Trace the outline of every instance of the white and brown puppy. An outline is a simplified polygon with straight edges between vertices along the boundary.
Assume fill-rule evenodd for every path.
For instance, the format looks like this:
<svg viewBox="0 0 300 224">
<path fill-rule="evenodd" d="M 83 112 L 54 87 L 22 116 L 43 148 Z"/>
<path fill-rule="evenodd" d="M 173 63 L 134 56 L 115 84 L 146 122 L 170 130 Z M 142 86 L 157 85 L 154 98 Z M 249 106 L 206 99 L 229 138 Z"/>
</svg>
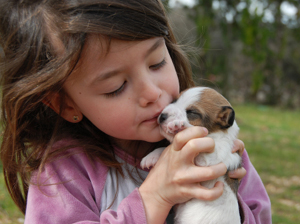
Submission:
<svg viewBox="0 0 300 224">
<path fill-rule="evenodd" d="M 231 153 L 233 145 L 239 131 L 239 129 L 235 121 L 235 114 L 229 102 L 223 96 L 213 89 L 205 87 L 196 87 L 184 91 L 176 101 L 166 107 L 162 112 L 158 119 L 161 128 L 161 132 L 171 143 L 175 134 L 184 129 L 190 126 L 202 126 L 207 128 L 209 132 L 208 137 L 214 138 L 215 144 L 215 148 L 213 153 L 200 153 L 195 159 L 195 164 L 199 166 L 211 166 L 222 162 L 227 166 L 228 170 L 233 170 L 241 166 L 241 158 L 238 153 Z M 240 222 L 239 208 L 237 198 L 238 181 L 230 179 L 226 173 L 226 175 L 210 181 L 201 182 L 201 185 L 211 189 L 218 180 L 224 182 L 224 191 L 221 197 L 213 201 L 205 201 L 194 199 L 182 204 L 176 205 L 175 223 L 192 224 L 236 224 Z M 149 167 L 154 166 L 162 152 L 164 148 L 160 148 L 155 150 L 141 160 L 141 167 Z"/>
</svg>

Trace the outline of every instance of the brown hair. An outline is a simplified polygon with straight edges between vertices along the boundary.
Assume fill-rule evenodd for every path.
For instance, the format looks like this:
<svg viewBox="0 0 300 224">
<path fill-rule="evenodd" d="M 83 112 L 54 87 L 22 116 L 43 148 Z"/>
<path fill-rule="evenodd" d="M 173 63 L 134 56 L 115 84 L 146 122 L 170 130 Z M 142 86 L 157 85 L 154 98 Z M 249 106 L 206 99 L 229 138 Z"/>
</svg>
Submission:
<svg viewBox="0 0 300 224">
<path fill-rule="evenodd" d="M 6 184 L 13 199 L 24 214 L 26 203 L 29 179 L 32 171 L 40 169 L 47 162 L 55 157 L 57 151 L 51 151 L 52 144 L 61 139 L 71 136 L 77 139 L 86 154 L 92 158 L 99 158 L 106 166 L 120 168 L 120 164 L 116 161 L 107 135 L 99 130 L 85 118 L 79 123 L 74 124 L 66 121 L 42 102 L 52 94 L 57 92 L 63 96 L 62 86 L 78 60 L 87 35 L 93 33 L 124 40 L 142 40 L 154 37 L 163 36 L 178 75 L 181 91 L 193 85 L 189 64 L 185 56 L 177 44 L 165 14 L 162 4 L 159 0 L 19 0 L 11 0 L 0 3 L 0 38 L 3 51 L 0 70 L 2 78 L 2 112 L 3 134 L 1 149 L 1 157 Z M 64 105 L 62 100 L 61 105 L 61 111 Z M 66 149 L 59 149 L 60 152 Z"/>
</svg>

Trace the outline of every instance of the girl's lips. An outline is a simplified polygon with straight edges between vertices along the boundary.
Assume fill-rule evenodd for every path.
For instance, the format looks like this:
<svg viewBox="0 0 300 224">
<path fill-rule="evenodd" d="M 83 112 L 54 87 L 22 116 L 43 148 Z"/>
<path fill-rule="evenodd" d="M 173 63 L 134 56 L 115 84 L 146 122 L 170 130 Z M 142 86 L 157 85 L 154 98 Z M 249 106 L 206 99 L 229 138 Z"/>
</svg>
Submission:
<svg viewBox="0 0 300 224">
<path fill-rule="evenodd" d="M 144 121 L 145 122 L 149 123 L 147 122 L 151 123 L 149 122 L 153 122 L 157 123 L 157 120 L 159 116 L 161 113 L 160 111 L 159 113 L 157 113 L 151 118 Z"/>
</svg>

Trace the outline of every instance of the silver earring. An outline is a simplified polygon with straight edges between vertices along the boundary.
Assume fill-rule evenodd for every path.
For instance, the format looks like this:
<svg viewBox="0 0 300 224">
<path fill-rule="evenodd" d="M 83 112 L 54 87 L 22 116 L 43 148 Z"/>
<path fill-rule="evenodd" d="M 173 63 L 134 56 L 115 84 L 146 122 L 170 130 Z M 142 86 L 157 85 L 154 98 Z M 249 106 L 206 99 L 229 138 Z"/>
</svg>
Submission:
<svg viewBox="0 0 300 224">
<path fill-rule="evenodd" d="M 73 120 L 76 121 L 78 121 L 79 117 L 77 116 L 73 116 Z"/>
</svg>

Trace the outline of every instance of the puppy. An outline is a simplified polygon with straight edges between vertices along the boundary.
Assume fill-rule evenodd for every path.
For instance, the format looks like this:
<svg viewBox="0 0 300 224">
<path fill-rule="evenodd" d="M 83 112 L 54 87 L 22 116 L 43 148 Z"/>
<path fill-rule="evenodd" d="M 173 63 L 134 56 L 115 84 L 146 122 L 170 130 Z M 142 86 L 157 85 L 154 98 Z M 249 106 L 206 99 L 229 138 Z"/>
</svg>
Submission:
<svg viewBox="0 0 300 224">
<path fill-rule="evenodd" d="M 195 159 L 196 166 L 210 166 L 223 162 L 227 167 L 229 171 L 241 167 L 241 158 L 238 153 L 232 153 L 231 151 L 238 133 L 239 129 L 235 121 L 235 113 L 229 102 L 223 96 L 213 89 L 205 87 L 196 87 L 184 91 L 177 100 L 166 107 L 162 112 L 158 118 L 158 123 L 160 124 L 161 132 L 171 143 L 175 134 L 184 129 L 191 126 L 202 126 L 207 128 L 209 132 L 208 137 L 214 138 L 215 144 L 215 148 L 213 153 L 200 153 Z M 238 180 L 229 179 L 227 174 L 214 180 L 201 182 L 201 185 L 208 188 L 212 188 L 218 180 L 224 182 L 224 191 L 221 197 L 213 201 L 204 201 L 197 199 L 193 199 L 185 203 L 177 205 L 175 209 L 175 223 L 192 224 L 232 224 L 241 223 L 237 198 Z M 164 148 L 158 148 L 142 159 L 141 163 L 141 167 L 150 167 L 155 165 Z"/>
</svg>

